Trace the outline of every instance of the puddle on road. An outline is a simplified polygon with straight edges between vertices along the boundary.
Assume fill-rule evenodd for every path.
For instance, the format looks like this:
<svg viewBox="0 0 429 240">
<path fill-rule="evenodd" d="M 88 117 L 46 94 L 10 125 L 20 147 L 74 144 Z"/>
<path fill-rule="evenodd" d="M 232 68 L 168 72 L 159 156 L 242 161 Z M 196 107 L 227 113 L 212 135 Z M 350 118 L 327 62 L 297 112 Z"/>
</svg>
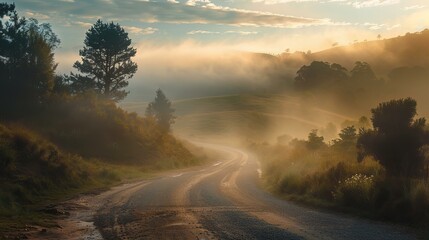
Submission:
<svg viewBox="0 0 429 240">
<path fill-rule="evenodd" d="M 78 225 L 81 229 L 85 229 L 85 232 L 79 238 L 79 239 L 88 240 L 103 240 L 103 238 L 99 231 L 96 228 L 96 227 L 93 222 L 84 222 L 82 221 L 78 223 Z"/>
</svg>

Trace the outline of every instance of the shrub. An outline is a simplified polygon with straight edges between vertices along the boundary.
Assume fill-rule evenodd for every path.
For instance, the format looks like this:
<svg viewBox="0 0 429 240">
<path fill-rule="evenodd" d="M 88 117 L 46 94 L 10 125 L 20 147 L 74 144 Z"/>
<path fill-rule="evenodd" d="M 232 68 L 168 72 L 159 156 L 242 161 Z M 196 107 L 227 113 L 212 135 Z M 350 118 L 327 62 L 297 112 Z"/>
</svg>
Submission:
<svg viewBox="0 0 429 240">
<path fill-rule="evenodd" d="M 371 205 L 373 201 L 374 191 L 374 176 L 368 176 L 361 174 L 356 174 L 348 178 L 343 181 L 339 181 L 336 189 L 332 193 L 334 199 L 340 203 L 345 206 L 361 208 L 366 208 Z"/>
</svg>

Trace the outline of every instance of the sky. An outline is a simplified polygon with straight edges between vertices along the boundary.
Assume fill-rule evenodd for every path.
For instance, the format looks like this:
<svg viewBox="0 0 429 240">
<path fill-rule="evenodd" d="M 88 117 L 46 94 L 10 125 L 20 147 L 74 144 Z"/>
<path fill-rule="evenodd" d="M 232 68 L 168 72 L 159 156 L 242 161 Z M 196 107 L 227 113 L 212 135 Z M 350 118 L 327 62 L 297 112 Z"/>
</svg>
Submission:
<svg viewBox="0 0 429 240">
<path fill-rule="evenodd" d="M 58 71 L 66 73 L 72 70 L 73 62 L 79 59 L 78 51 L 82 48 L 86 30 L 99 19 L 116 22 L 125 28 L 138 52 L 136 59 L 141 64 L 152 63 L 163 64 L 165 57 L 159 58 L 160 54 L 175 57 L 180 56 L 177 61 L 186 61 L 188 55 L 211 56 L 224 52 L 240 51 L 279 54 L 287 49 L 292 52 L 297 51 L 316 51 L 339 45 L 347 45 L 356 41 L 375 40 L 379 35 L 383 38 L 395 37 L 410 32 L 417 32 L 429 27 L 429 2 L 425 0 L 15 0 L 18 12 L 23 16 L 36 18 L 42 22 L 49 22 L 61 40 L 61 46 L 56 51 L 56 58 L 59 63 Z M 136 78 L 157 78 L 156 74 L 147 75 L 141 67 Z"/>
</svg>

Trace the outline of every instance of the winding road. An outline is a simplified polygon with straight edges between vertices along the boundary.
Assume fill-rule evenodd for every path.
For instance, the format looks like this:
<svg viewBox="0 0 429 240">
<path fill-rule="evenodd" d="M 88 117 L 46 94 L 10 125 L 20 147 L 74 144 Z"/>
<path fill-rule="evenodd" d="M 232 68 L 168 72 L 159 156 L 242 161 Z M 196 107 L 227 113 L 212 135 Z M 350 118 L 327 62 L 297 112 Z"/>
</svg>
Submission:
<svg viewBox="0 0 429 240">
<path fill-rule="evenodd" d="M 402 227 L 310 209 L 276 198 L 258 187 L 258 179 L 260 172 L 257 160 L 245 152 L 237 149 L 219 145 L 204 143 L 197 143 L 207 148 L 211 148 L 222 152 L 222 156 L 217 163 L 205 167 L 163 177 L 149 181 L 142 182 L 117 193 L 96 212 L 95 224 L 102 235 L 104 239 L 292 239 L 358 239 L 416 239 L 412 232 Z"/>
</svg>

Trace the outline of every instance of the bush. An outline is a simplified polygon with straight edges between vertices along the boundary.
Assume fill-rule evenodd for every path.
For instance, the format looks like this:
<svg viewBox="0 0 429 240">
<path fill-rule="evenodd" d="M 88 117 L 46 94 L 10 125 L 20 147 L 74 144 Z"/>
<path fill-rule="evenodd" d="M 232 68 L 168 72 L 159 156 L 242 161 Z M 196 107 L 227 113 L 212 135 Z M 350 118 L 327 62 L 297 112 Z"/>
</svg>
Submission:
<svg viewBox="0 0 429 240">
<path fill-rule="evenodd" d="M 371 205 L 373 201 L 374 191 L 374 176 L 368 176 L 361 174 L 356 174 L 348 178 L 343 181 L 339 181 L 336 189 L 332 192 L 334 199 L 344 206 L 360 208 L 364 209 Z"/>
</svg>

